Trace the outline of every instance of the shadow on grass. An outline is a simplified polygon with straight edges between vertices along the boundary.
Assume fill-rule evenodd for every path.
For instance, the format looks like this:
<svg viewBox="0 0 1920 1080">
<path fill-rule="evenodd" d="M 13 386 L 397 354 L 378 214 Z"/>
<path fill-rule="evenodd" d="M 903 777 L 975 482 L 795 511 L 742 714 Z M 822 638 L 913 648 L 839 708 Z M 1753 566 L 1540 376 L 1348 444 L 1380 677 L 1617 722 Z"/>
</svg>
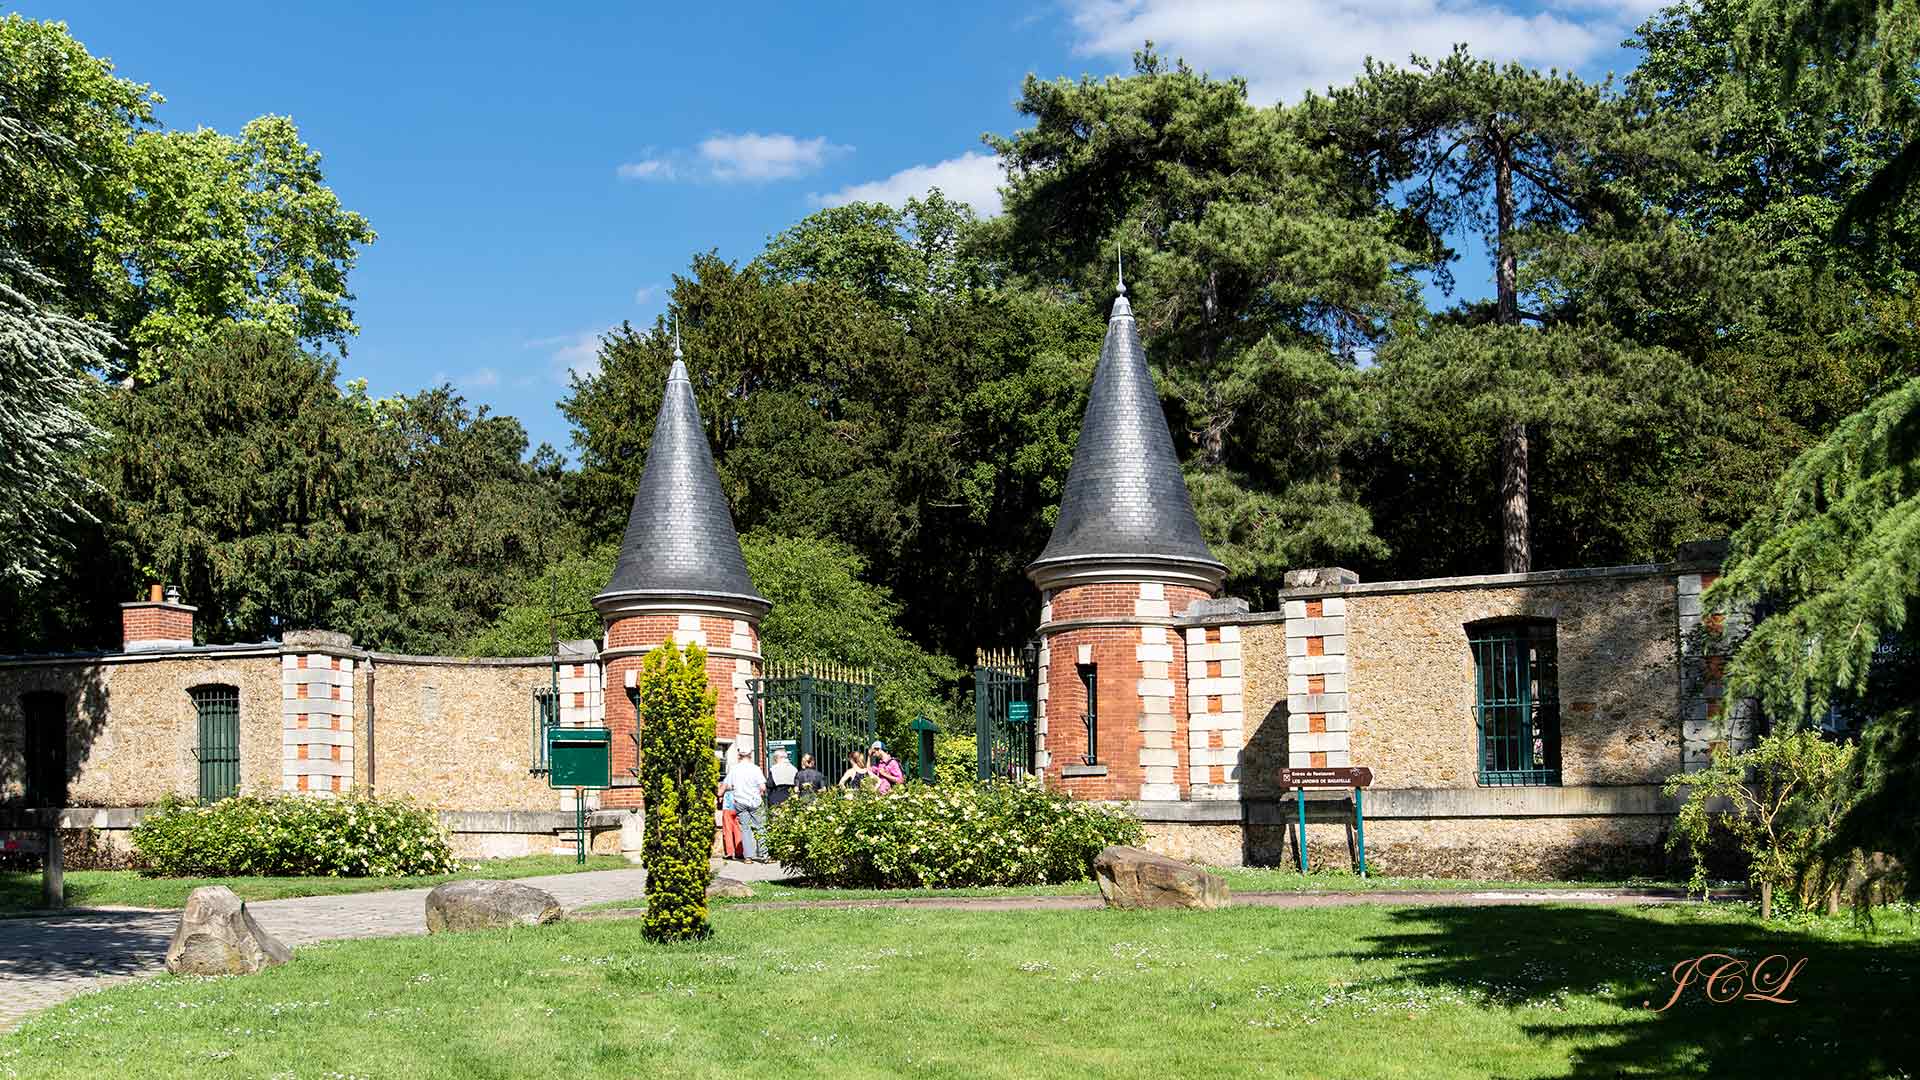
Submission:
<svg viewBox="0 0 1920 1080">
<path fill-rule="evenodd" d="M 1841 939 L 1769 928 L 1730 914 L 1681 912 L 1662 917 L 1635 909 L 1515 906 L 1406 908 L 1391 913 L 1397 931 L 1370 938 L 1356 959 L 1393 959 L 1403 979 L 1484 996 L 1495 1005 L 1538 1012 L 1542 1020 L 1523 1028 L 1532 1039 L 1570 1044 L 1571 1077 L 1877 1077 L 1914 1075 L 1920 1065 L 1920 942 L 1909 936 Z M 1725 1004 L 1709 1003 L 1697 982 L 1666 1012 L 1655 1012 L 1674 995 L 1673 966 L 1706 953 L 1722 953 L 1754 962 L 1775 954 L 1806 962 L 1784 993 L 1792 1005 L 1737 999 Z M 1554 1022 L 1559 1000 L 1588 996 L 1628 1011 L 1626 1017 L 1610 1022 Z"/>
</svg>

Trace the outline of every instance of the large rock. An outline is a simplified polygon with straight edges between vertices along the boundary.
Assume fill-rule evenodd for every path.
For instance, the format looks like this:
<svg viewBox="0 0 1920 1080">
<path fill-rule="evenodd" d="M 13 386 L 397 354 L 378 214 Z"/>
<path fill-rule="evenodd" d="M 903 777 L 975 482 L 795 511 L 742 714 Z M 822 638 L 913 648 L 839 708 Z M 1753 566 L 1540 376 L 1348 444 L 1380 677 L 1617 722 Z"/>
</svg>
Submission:
<svg viewBox="0 0 1920 1080">
<path fill-rule="evenodd" d="M 1101 851 L 1094 861 L 1095 872 L 1106 906 L 1122 908 L 1188 908 L 1211 909 L 1229 904 L 1229 893 L 1224 879 L 1189 864 L 1140 848 L 1128 846 L 1110 846 Z"/>
<path fill-rule="evenodd" d="M 707 888 L 706 895 L 712 897 L 743 899 L 754 897 L 754 892 L 748 884 L 735 879 L 722 876 L 714 879 Z"/>
<path fill-rule="evenodd" d="M 290 949 L 257 924 L 242 901 L 231 889 L 221 886 L 195 888 L 189 896 L 179 925 L 165 955 L 165 967 L 175 974 L 206 975 L 250 974 L 291 960 Z"/>
<path fill-rule="evenodd" d="M 429 933 L 483 929 L 511 926 L 533 926 L 559 921 L 564 911 L 553 895 L 535 887 L 512 881 L 484 880 L 462 880 L 439 885 L 429 892 L 425 900 L 426 922 Z"/>
</svg>

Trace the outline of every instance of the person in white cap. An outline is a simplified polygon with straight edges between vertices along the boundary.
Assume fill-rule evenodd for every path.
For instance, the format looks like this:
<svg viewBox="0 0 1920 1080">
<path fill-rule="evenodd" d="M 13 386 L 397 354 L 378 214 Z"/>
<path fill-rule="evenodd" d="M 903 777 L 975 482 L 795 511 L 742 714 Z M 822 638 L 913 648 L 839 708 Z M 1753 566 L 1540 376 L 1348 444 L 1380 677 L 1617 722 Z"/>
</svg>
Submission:
<svg viewBox="0 0 1920 1080">
<path fill-rule="evenodd" d="M 761 847 L 760 834 L 765 822 L 764 799 L 767 783 L 764 773 L 752 760 L 749 748 L 744 743 L 735 747 L 735 759 L 726 776 L 722 791 L 732 793 L 741 835 L 741 858 L 755 862 L 768 862 Z"/>
<path fill-rule="evenodd" d="M 887 750 L 883 742 L 876 740 L 869 747 L 869 773 L 876 781 L 876 788 L 882 794 L 905 782 L 904 772 L 900 764 Z"/>
</svg>

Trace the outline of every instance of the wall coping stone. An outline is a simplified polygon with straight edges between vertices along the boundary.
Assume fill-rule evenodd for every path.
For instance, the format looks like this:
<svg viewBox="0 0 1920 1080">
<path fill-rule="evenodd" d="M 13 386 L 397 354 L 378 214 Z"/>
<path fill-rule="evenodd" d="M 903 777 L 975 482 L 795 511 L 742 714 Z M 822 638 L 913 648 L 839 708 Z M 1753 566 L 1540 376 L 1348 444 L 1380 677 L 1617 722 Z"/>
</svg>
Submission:
<svg viewBox="0 0 1920 1080">
<path fill-rule="evenodd" d="M 1281 589 L 1277 594 L 1283 609 L 1255 612 L 1242 615 L 1189 615 L 1173 620 L 1182 627 L 1230 624 L 1253 624 L 1285 622 L 1284 605 L 1285 600 L 1406 594 L 1466 590 L 1546 586 L 1608 580 L 1623 580 L 1677 576 L 1683 573 L 1717 569 L 1718 562 L 1680 562 L 1567 569 L 1516 574 L 1493 574 Z"/>
</svg>

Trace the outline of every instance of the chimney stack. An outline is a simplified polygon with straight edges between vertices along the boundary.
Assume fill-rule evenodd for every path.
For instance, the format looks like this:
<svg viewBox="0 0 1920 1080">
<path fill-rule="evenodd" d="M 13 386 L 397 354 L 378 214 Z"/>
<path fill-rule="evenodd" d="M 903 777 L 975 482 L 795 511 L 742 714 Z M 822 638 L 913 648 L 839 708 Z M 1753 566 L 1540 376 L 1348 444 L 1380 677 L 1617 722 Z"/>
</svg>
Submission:
<svg viewBox="0 0 1920 1080">
<path fill-rule="evenodd" d="M 123 652 L 153 651 L 189 647 L 194 644 L 194 615 L 198 608 L 180 603 L 180 592 L 177 586 L 164 588 L 157 582 L 150 585 L 147 601 L 122 603 Z"/>
</svg>

